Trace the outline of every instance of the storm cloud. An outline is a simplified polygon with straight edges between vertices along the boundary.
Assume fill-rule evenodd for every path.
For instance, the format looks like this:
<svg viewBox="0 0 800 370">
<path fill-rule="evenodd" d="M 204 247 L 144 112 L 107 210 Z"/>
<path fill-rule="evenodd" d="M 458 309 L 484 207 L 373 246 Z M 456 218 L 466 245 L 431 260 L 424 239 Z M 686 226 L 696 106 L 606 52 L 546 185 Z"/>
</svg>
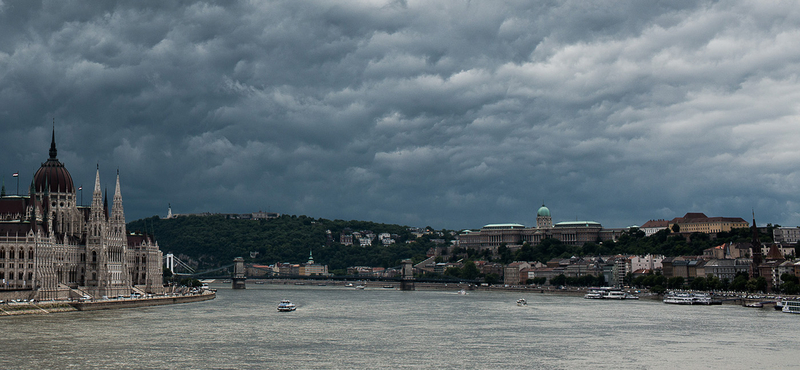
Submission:
<svg viewBox="0 0 800 370">
<path fill-rule="evenodd" d="M 800 225 L 800 125 L 798 119 L 800 95 L 800 10 L 794 2 L 526 1 L 175 1 L 0 1 L 0 165 L 7 192 L 17 191 L 11 173 L 19 171 L 22 190 L 47 154 L 54 119 L 59 155 L 76 182 L 90 190 L 98 162 L 103 184 L 112 187 L 115 170 L 119 169 L 128 220 L 165 213 L 169 202 L 176 213 L 213 212 L 242 213 L 260 210 L 334 219 L 357 219 L 440 228 L 473 228 L 500 221 L 535 225 L 536 210 L 543 202 L 552 210 L 554 221 L 594 220 L 608 227 L 622 227 L 691 212 L 748 219 L 753 209 L 760 224 Z"/>
</svg>

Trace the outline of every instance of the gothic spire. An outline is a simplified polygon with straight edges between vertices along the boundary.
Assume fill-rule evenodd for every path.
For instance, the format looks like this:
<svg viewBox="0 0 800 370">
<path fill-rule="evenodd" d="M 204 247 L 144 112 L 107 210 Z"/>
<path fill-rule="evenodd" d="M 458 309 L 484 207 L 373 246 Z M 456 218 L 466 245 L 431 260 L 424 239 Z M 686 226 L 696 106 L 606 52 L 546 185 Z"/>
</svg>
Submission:
<svg viewBox="0 0 800 370">
<path fill-rule="evenodd" d="M 112 206 L 111 217 L 111 221 L 118 227 L 124 227 L 125 222 L 123 206 L 119 176 L 119 172 L 117 169 L 117 175 L 115 189 Z"/>
<path fill-rule="evenodd" d="M 57 157 L 57 151 L 55 141 L 54 118 L 53 121 L 53 126 L 52 133 L 51 146 L 49 151 L 50 159 L 56 159 Z"/>
</svg>

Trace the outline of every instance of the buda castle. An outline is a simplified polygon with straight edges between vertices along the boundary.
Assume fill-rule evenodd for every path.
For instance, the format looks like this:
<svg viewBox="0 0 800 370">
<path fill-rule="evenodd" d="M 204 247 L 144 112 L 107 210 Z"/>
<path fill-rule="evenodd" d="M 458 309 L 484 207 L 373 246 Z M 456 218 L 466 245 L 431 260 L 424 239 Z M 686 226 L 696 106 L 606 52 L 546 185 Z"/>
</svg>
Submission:
<svg viewBox="0 0 800 370">
<path fill-rule="evenodd" d="M 148 235 L 127 233 L 118 170 L 112 206 L 109 211 L 107 191 L 104 199 L 101 189 L 99 165 L 97 172 L 90 206 L 79 205 L 76 188 L 69 172 L 57 158 L 54 130 L 48 158 L 35 173 L 31 182 L 28 195 L 6 195 L 4 187 L 0 199 L 0 295 L 13 293 L 40 300 L 129 295 L 133 293 L 162 293 L 162 254 L 156 242 Z"/>
</svg>

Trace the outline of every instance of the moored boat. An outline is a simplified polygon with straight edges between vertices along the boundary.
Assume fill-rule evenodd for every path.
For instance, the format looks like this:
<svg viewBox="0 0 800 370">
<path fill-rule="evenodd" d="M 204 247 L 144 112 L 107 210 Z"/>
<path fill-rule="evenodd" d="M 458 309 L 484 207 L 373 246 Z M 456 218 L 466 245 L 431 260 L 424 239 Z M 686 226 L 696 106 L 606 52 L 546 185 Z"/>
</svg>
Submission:
<svg viewBox="0 0 800 370">
<path fill-rule="evenodd" d="M 717 305 L 721 304 L 721 301 L 712 299 L 711 295 L 707 293 L 673 292 L 672 291 L 667 293 L 663 300 L 663 303 L 671 304 L 692 305 Z"/>
<path fill-rule="evenodd" d="M 789 313 L 800 314 L 800 301 L 794 301 L 786 300 L 782 302 L 782 312 L 787 313 Z"/>
<path fill-rule="evenodd" d="M 516 303 L 518 306 L 525 306 L 527 305 L 527 301 L 523 298 L 521 298 L 517 300 Z"/>
</svg>

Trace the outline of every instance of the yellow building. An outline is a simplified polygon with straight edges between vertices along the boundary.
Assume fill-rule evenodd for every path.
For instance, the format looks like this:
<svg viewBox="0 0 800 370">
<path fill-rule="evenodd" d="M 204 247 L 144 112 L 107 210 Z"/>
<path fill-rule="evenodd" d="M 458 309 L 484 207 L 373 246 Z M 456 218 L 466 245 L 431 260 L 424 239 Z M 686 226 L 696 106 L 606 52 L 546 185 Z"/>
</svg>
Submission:
<svg viewBox="0 0 800 370">
<path fill-rule="evenodd" d="M 708 217 L 702 213 L 688 213 L 682 217 L 675 218 L 669 222 L 669 226 L 670 230 L 675 230 L 673 226 L 677 225 L 680 233 L 704 233 L 709 234 L 730 231 L 735 228 L 747 228 L 750 226 L 748 222 L 739 217 Z"/>
</svg>

